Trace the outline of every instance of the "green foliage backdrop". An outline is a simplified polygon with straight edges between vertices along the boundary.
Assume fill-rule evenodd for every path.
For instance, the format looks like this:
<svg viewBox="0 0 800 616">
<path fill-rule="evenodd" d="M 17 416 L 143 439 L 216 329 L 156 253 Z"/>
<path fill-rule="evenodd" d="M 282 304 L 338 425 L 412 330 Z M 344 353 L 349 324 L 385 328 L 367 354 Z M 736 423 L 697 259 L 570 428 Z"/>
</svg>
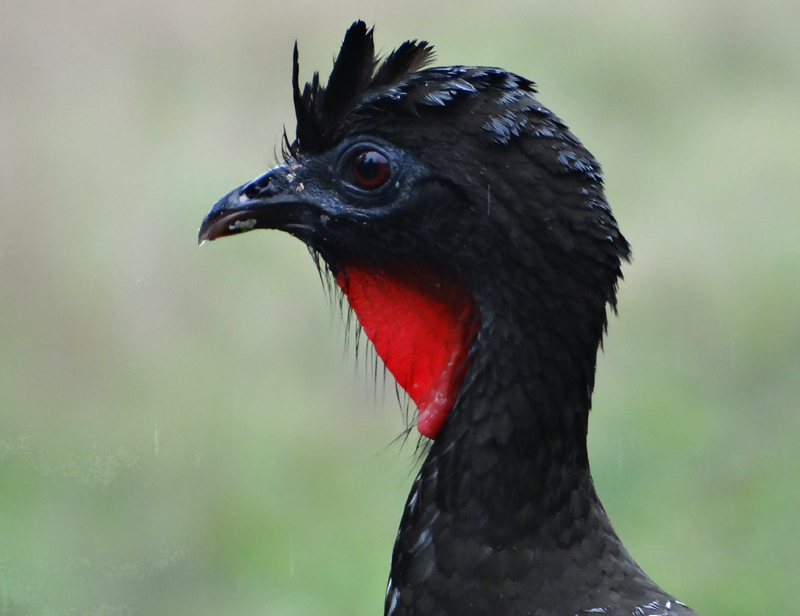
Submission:
<svg viewBox="0 0 800 616">
<path fill-rule="evenodd" d="M 283 125 L 291 132 L 290 47 L 299 39 L 303 77 L 328 71 L 345 29 L 357 17 L 377 26 L 377 44 L 385 53 L 409 37 L 435 42 L 440 63 L 500 65 L 537 81 L 543 101 L 565 120 L 604 165 L 609 199 L 634 251 L 600 363 L 590 439 L 593 472 L 604 503 L 631 552 L 654 578 L 704 615 L 794 614 L 800 583 L 800 174 L 800 4 L 788 1 L 444 2 L 189 0 L 3 0 L 0 21 L 0 615 L 379 615 L 394 536 L 413 471 L 413 446 L 393 442 L 404 426 L 391 390 L 343 350 L 342 326 L 326 301 L 310 259 L 299 241 L 263 231 L 197 248 L 195 230 L 217 197 L 272 166 Z"/>
</svg>

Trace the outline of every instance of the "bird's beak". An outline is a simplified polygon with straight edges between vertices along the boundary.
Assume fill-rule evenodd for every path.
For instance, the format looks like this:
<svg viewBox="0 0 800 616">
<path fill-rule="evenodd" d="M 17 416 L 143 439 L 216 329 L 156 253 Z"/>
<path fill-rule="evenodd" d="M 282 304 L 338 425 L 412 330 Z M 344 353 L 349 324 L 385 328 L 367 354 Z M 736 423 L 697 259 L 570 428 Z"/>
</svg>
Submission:
<svg viewBox="0 0 800 616">
<path fill-rule="evenodd" d="M 302 220 L 307 212 L 306 202 L 300 198 L 301 184 L 297 184 L 286 165 L 282 165 L 235 189 L 224 196 L 213 206 L 201 224 L 198 235 L 198 242 L 211 241 L 221 237 L 243 233 L 258 228 L 283 230 L 296 234 L 307 225 Z"/>
</svg>

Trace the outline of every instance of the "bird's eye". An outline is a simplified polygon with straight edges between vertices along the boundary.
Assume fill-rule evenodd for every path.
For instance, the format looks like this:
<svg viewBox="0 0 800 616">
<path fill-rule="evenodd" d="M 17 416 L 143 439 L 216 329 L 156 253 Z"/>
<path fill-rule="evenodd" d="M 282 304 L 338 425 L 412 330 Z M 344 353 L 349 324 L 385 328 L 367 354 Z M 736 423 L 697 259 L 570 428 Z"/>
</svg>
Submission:
<svg viewBox="0 0 800 616">
<path fill-rule="evenodd" d="M 390 174 L 390 164 L 388 158 L 376 150 L 366 150 L 360 152 L 352 159 L 351 166 L 351 171 L 354 185 L 365 190 L 376 190 L 385 184 L 389 178 Z"/>
</svg>

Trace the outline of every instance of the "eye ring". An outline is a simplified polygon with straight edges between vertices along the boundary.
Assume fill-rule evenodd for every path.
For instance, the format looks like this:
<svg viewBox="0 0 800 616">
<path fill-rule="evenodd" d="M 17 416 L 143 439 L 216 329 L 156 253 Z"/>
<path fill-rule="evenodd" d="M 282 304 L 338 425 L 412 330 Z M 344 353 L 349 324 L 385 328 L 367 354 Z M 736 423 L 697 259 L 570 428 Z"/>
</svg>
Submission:
<svg viewBox="0 0 800 616">
<path fill-rule="evenodd" d="M 353 185 L 364 190 L 373 191 L 382 187 L 389 180 L 391 173 L 391 166 L 388 158 L 382 153 L 374 149 L 366 149 L 360 151 L 353 156 L 350 163 L 350 173 L 353 181 Z"/>
</svg>

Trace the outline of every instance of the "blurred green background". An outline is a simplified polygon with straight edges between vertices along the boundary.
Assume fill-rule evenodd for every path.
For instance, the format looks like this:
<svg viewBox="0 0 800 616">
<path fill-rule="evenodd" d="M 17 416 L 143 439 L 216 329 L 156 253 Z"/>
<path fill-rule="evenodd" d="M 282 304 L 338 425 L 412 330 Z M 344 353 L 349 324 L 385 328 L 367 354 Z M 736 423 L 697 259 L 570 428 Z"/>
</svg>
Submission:
<svg viewBox="0 0 800 616">
<path fill-rule="evenodd" d="M 272 166 L 283 125 L 294 134 L 290 89 L 291 47 L 299 39 L 303 79 L 318 69 L 326 76 L 345 29 L 357 17 L 377 26 L 377 46 L 386 53 L 409 37 L 434 42 L 440 63 L 498 65 L 536 80 L 544 103 L 559 113 L 604 165 L 609 201 L 634 250 L 600 363 L 590 434 L 593 471 L 604 504 L 631 553 L 659 583 L 704 615 L 795 614 L 800 586 L 800 286 L 800 4 L 794 1 L 568 2 L 284 2 L 245 0 L 0 0 L 0 615 L 380 615 L 393 540 L 414 470 L 413 446 L 394 442 L 404 425 L 393 396 L 343 349 L 342 325 L 327 302 L 303 245 L 279 233 L 255 233 L 197 248 L 195 230 L 217 197 Z"/>
</svg>

